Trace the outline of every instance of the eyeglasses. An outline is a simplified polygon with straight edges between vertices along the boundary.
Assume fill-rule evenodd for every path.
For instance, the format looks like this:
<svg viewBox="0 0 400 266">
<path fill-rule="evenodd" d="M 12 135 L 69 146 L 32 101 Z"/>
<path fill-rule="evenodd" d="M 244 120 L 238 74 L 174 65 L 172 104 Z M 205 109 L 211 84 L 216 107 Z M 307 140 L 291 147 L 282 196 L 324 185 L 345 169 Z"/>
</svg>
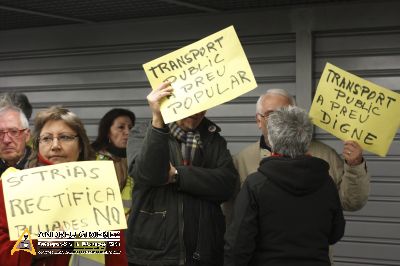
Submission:
<svg viewBox="0 0 400 266">
<path fill-rule="evenodd" d="M 27 128 L 23 129 L 11 128 L 12 129 L 5 130 L 1 130 L 0 133 L 0 138 L 4 138 L 6 133 L 9 137 L 16 138 L 20 137 L 23 131 L 24 132 L 26 129 Z"/>
<path fill-rule="evenodd" d="M 264 118 L 264 120 L 267 120 L 268 118 L 274 111 L 268 111 L 264 113 L 265 114 L 259 113 L 257 114 Z"/>
<path fill-rule="evenodd" d="M 60 135 L 55 137 L 51 135 L 46 135 L 48 136 L 43 136 L 39 137 L 39 142 L 46 145 L 50 145 L 52 144 L 54 139 L 57 139 L 58 142 L 62 144 L 67 144 L 73 142 L 79 136 L 75 135 Z"/>
</svg>

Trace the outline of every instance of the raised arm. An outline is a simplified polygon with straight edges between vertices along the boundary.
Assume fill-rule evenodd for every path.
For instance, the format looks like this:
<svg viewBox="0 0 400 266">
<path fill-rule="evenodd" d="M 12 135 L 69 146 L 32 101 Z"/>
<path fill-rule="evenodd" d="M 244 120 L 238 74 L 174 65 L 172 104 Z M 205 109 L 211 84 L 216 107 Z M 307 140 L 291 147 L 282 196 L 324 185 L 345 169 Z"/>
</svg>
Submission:
<svg viewBox="0 0 400 266">
<path fill-rule="evenodd" d="M 366 163 L 362 156 L 362 150 L 360 146 L 353 141 L 345 141 L 343 152 L 344 159 L 339 156 L 333 149 L 323 143 L 314 141 L 311 145 L 310 148 L 311 155 L 321 158 L 328 162 L 330 166 L 329 172 L 335 183 L 338 189 L 342 206 L 345 211 L 355 211 L 361 209 L 366 203 L 368 199 L 370 188 L 370 177 L 367 171 Z"/>
<path fill-rule="evenodd" d="M 168 82 L 159 85 L 161 86 L 157 89 L 153 90 L 148 94 L 147 98 L 152 114 L 152 122 L 150 127 L 132 131 L 129 137 L 127 151 L 129 173 L 134 179 L 136 184 L 143 184 L 151 186 L 160 186 L 168 183 L 170 164 L 168 143 L 169 131 L 165 125 L 160 110 L 160 105 L 163 98 L 172 94 L 172 88 Z"/>
</svg>

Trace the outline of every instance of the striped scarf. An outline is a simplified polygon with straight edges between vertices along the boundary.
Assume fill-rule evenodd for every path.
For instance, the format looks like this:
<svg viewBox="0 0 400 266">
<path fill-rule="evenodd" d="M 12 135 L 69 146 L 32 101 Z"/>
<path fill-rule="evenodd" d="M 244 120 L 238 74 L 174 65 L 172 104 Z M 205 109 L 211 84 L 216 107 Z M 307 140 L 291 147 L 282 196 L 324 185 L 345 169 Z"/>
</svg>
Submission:
<svg viewBox="0 0 400 266">
<path fill-rule="evenodd" d="M 197 131 L 189 131 L 187 132 L 180 128 L 175 122 L 169 124 L 170 131 L 173 136 L 181 143 L 181 150 L 183 161 L 183 165 L 191 165 L 194 159 L 195 154 L 198 149 L 202 148 L 202 144 L 200 136 L 200 133 Z"/>
</svg>

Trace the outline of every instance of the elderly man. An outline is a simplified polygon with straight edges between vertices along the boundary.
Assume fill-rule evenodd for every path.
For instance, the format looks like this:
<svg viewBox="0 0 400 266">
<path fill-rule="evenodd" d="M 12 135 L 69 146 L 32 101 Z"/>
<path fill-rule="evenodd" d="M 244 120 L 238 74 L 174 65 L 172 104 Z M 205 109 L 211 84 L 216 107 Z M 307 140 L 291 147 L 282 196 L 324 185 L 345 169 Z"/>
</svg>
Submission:
<svg viewBox="0 0 400 266">
<path fill-rule="evenodd" d="M 362 154 L 362 149 L 355 141 L 345 141 L 342 153 L 344 160 L 330 147 L 318 141 L 312 140 L 308 152 L 312 156 L 320 158 L 329 163 L 329 174 L 333 179 L 338 189 L 343 209 L 347 211 L 355 211 L 361 209 L 366 203 L 368 198 L 370 187 L 370 178 L 366 170 L 366 164 Z M 248 175 L 256 171 L 262 158 L 267 157 L 271 155 L 271 149 L 268 140 L 268 133 L 266 127 L 269 115 L 277 109 L 283 107 L 291 105 L 295 105 L 294 99 L 284 89 L 270 89 L 258 99 L 256 110 L 256 119 L 258 127 L 263 133 L 259 141 L 245 148 L 234 156 L 234 162 L 240 176 L 240 184 L 242 184 Z"/>
<path fill-rule="evenodd" d="M 23 169 L 31 152 L 31 148 L 27 144 L 30 138 L 30 132 L 28 120 L 21 109 L 10 104 L 5 104 L 0 105 L 0 176 L 9 167 L 14 167 L 18 169 Z"/>
<path fill-rule="evenodd" d="M 337 189 L 328 172 L 329 166 L 327 162 L 321 159 L 307 155 L 307 151 L 312 137 L 313 126 L 305 111 L 295 106 L 289 106 L 277 110 L 269 116 L 269 120 L 266 128 L 268 135 L 268 142 L 271 146 L 272 155 L 263 159 L 257 171 L 248 176 L 236 200 L 233 221 L 226 234 L 225 257 L 224 266 L 293 265 L 316 266 L 331 265 L 328 253 L 329 245 L 337 242 L 344 234 L 345 222 Z"/>
<path fill-rule="evenodd" d="M 324 144 L 318 141 L 312 140 L 309 147 L 308 152 L 311 156 L 325 160 L 329 165 L 329 174 L 336 185 L 342 206 L 344 211 L 356 211 L 362 208 L 367 202 L 370 189 L 370 178 L 367 172 L 366 163 L 362 155 L 362 149 L 355 141 L 345 141 L 342 154 L 343 159 L 337 154 L 335 150 Z M 237 184 L 237 192 L 242 185 L 249 174 L 256 172 L 262 159 L 271 156 L 271 146 L 268 141 L 268 134 L 266 126 L 270 114 L 279 108 L 296 104 L 293 98 L 286 90 L 280 89 L 271 89 L 259 97 L 256 107 L 256 120 L 258 127 L 262 132 L 259 141 L 246 147 L 233 157 L 235 166 L 239 173 L 241 185 Z M 226 218 L 227 224 L 231 224 L 234 198 L 222 205 Z"/>
<path fill-rule="evenodd" d="M 1 97 L 1 98 L 0 102 L 6 101 L 10 102 L 13 105 L 21 109 L 24 113 L 28 120 L 28 122 L 31 117 L 33 109 L 31 104 L 30 103 L 28 98 L 25 94 L 16 92 L 5 92 Z"/>
<path fill-rule="evenodd" d="M 152 123 L 150 127 L 142 132 L 134 132 L 130 135 L 127 150 L 129 173 L 134 179 L 132 212 L 128 221 L 127 244 L 127 254 L 130 265 L 222 265 L 225 227 L 225 223 L 220 204 L 232 196 L 238 176 L 233 164 L 225 139 L 219 135 L 220 129 L 213 123 L 205 117 L 205 112 L 201 112 L 165 126 L 160 110 L 160 104 L 164 98 L 172 95 L 172 89 L 169 83 L 164 83 L 157 89 L 152 91 L 147 97 L 152 114 Z"/>
</svg>

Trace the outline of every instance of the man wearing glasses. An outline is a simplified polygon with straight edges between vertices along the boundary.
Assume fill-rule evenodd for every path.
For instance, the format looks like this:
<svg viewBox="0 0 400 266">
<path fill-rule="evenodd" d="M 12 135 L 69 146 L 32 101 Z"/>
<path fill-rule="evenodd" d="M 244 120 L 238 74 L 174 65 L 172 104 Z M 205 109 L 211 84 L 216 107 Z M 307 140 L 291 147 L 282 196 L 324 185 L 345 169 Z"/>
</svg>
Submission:
<svg viewBox="0 0 400 266">
<path fill-rule="evenodd" d="M 342 158 L 337 154 L 335 150 L 321 142 L 313 140 L 310 145 L 308 153 L 313 156 L 320 158 L 328 162 L 330 166 L 329 172 L 337 186 L 339 193 L 342 206 L 345 211 L 356 211 L 362 208 L 366 203 L 368 198 L 370 187 L 370 178 L 366 170 L 366 163 L 362 156 L 363 149 L 354 141 L 345 141 L 343 147 Z M 239 173 L 240 179 L 240 188 L 248 175 L 256 171 L 262 159 L 271 155 L 271 151 L 268 142 L 268 135 L 266 125 L 269 115 L 278 108 L 296 104 L 293 98 L 286 90 L 280 89 L 271 89 L 259 97 L 256 107 L 256 120 L 258 128 L 263 132 L 259 141 L 246 147 L 233 157 L 235 165 Z M 224 211 L 227 217 L 227 223 L 229 224 L 231 220 L 232 210 L 232 201 L 224 203 Z"/>
<path fill-rule="evenodd" d="M 14 167 L 18 169 L 24 169 L 29 156 L 31 152 L 31 148 L 26 144 L 29 142 L 30 136 L 29 122 L 21 109 L 10 104 L 2 104 L 0 107 L 0 176 L 9 167 Z"/>
<path fill-rule="evenodd" d="M 315 157 L 325 160 L 330 165 L 329 172 L 338 189 L 340 200 L 344 211 L 356 211 L 362 208 L 367 202 L 370 189 L 370 177 L 367 172 L 366 168 L 366 164 L 362 154 L 363 151 L 359 144 L 354 141 L 345 141 L 341 158 L 335 150 L 321 142 L 312 140 L 309 147 L 308 154 Z M 237 193 L 249 174 L 256 172 L 262 159 L 271 156 L 271 149 L 268 140 L 267 124 L 269 115 L 279 108 L 296 104 L 293 98 L 286 90 L 280 89 L 271 89 L 259 97 L 256 108 L 256 120 L 258 127 L 262 132 L 262 134 L 259 141 L 246 147 L 233 157 L 234 163 L 239 174 L 241 183 L 237 185 Z M 226 216 L 226 220 L 229 225 L 231 221 L 233 213 L 233 199 L 223 204 L 223 209 Z"/>
</svg>

